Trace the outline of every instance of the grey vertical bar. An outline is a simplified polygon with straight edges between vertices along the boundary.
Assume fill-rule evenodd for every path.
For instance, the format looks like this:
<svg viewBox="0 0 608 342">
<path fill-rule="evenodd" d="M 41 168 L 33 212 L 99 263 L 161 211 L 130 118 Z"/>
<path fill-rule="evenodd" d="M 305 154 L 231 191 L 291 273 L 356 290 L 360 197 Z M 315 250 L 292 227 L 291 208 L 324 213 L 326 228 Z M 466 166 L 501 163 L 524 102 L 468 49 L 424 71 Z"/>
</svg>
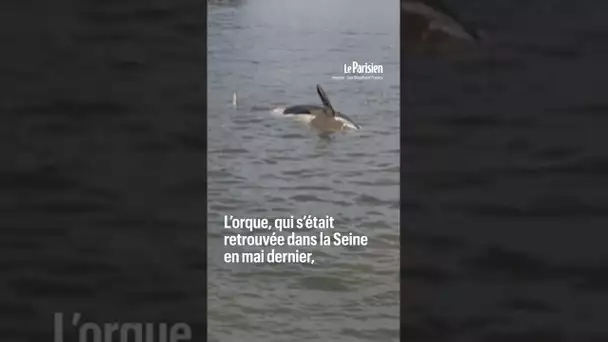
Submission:
<svg viewBox="0 0 608 342">
<path fill-rule="evenodd" d="M 399 3 L 393 0 L 376 1 L 350 0 L 324 1 L 237 0 L 233 1 L 209 1 L 208 22 L 208 323 L 208 340 L 221 342 L 242 341 L 397 341 L 399 337 L 400 110 L 399 27 Z M 367 246 L 311 246 L 253 247 L 225 246 L 226 241 L 239 233 L 246 239 L 271 235 L 273 231 L 224 229 L 226 217 L 260 219 L 294 218 L 294 222 L 306 215 L 334 218 L 335 229 L 292 230 L 300 237 L 318 237 L 320 233 L 335 239 L 334 233 L 369 239 Z M 226 263 L 225 254 L 259 253 L 263 249 L 265 259 L 273 250 L 280 253 L 311 253 L 314 263 Z M 293 231 L 286 230 L 276 233 L 288 239 Z"/>
</svg>

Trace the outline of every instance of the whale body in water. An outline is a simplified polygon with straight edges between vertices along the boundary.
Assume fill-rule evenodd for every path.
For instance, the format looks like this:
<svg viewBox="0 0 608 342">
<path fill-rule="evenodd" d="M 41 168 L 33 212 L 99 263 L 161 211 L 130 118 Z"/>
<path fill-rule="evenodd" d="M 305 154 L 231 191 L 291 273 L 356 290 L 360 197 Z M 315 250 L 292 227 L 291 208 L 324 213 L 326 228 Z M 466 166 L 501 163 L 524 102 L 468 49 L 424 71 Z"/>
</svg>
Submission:
<svg viewBox="0 0 608 342">
<path fill-rule="evenodd" d="M 346 115 L 335 110 L 331 104 L 328 97 L 320 85 L 317 85 L 317 91 L 323 105 L 296 105 L 288 107 L 282 110 L 283 116 L 292 116 L 309 123 L 314 128 L 324 133 L 330 133 L 349 129 L 354 130 L 358 130 L 362 128 Z"/>
</svg>

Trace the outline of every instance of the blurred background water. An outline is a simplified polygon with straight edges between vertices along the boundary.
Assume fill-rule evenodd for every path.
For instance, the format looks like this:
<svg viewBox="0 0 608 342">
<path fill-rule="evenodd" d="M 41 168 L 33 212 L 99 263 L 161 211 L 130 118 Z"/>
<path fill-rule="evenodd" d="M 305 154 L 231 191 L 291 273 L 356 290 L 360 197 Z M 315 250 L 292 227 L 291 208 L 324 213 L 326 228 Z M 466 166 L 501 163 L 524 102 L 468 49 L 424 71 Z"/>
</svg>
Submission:
<svg viewBox="0 0 608 342">
<path fill-rule="evenodd" d="M 200 20 L 205 4 L 188 0 L 143 2 L 136 0 L 113 2 L 88 0 L 75 2 L 65 1 L 35 7 L 27 2 L 7 2 L 0 25 L 3 47 L 1 110 L 3 120 L 0 126 L 0 226 L 0 270 L 3 277 L 0 301 L 0 333 L 3 341 L 48 341 L 53 339 L 53 312 L 63 312 L 68 320 L 75 311 L 82 314 L 81 322 L 187 322 L 196 338 L 203 335 L 205 319 L 199 314 L 204 302 L 204 254 L 203 237 L 205 194 L 205 157 L 204 44 L 204 23 Z M 72 332 L 71 325 L 64 330 Z"/>
<path fill-rule="evenodd" d="M 402 246 L 409 262 L 404 266 L 403 279 L 412 292 L 407 298 L 404 334 L 412 341 L 545 341 L 577 341 L 608 340 L 608 332 L 605 326 L 605 309 L 608 303 L 608 262 L 603 239 L 608 211 L 607 178 L 608 113 L 605 62 L 608 57 L 608 26 L 605 19 L 608 4 L 603 1 L 572 2 L 558 0 L 473 2 L 454 0 L 445 2 L 464 18 L 477 24 L 491 39 L 483 52 L 471 58 L 459 56 L 432 57 L 409 55 L 402 59 L 404 106 L 401 150 L 404 158 L 402 184 L 405 190 L 402 205 L 407 244 Z"/>
</svg>

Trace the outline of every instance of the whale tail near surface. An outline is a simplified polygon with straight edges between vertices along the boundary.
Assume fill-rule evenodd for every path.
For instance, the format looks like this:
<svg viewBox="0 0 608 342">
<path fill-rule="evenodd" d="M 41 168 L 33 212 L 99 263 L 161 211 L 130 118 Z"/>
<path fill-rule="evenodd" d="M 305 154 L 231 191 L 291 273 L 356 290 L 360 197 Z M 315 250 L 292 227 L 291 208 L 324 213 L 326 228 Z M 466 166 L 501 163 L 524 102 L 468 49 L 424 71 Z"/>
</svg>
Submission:
<svg viewBox="0 0 608 342">
<path fill-rule="evenodd" d="M 317 91 L 325 108 L 328 109 L 327 114 L 329 114 L 333 117 L 335 117 L 336 113 L 331 104 L 328 97 L 324 91 L 318 83 L 317 86 Z"/>
<path fill-rule="evenodd" d="M 276 108 L 270 112 L 274 115 L 279 115 L 285 117 L 290 117 L 308 124 L 323 134 L 328 134 L 334 132 L 345 130 L 358 130 L 362 128 L 346 115 L 335 110 L 328 96 L 320 85 L 317 84 L 317 92 L 323 105 L 313 104 L 302 104 L 290 106 L 282 108 Z"/>
<path fill-rule="evenodd" d="M 314 117 L 309 124 L 314 128 L 324 133 L 340 131 L 346 129 L 353 129 L 357 130 L 361 127 L 354 123 L 350 118 L 334 109 L 327 95 L 320 85 L 317 84 L 317 92 L 323 104 L 323 108 L 315 110 L 311 113 Z"/>
</svg>

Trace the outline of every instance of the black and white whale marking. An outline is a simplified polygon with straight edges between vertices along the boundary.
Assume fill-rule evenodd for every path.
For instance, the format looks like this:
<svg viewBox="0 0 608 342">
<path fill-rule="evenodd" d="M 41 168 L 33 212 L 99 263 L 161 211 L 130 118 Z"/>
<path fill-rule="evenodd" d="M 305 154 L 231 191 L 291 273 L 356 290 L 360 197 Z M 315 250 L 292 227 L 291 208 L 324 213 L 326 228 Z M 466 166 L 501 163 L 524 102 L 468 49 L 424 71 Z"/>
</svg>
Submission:
<svg viewBox="0 0 608 342">
<path fill-rule="evenodd" d="M 328 97 L 320 85 L 317 85 L 317 91 L 322 101 L 323 105 L 296 105 L 288 107 L 282 110 L 282 115 L 294 117 L 309 124 L 318 130 L 324 132 L 333 132 L 348 129 L 359 130 L 361 127 L 345 114 L 335 111 L 330 102 Z"/>
</svg>

